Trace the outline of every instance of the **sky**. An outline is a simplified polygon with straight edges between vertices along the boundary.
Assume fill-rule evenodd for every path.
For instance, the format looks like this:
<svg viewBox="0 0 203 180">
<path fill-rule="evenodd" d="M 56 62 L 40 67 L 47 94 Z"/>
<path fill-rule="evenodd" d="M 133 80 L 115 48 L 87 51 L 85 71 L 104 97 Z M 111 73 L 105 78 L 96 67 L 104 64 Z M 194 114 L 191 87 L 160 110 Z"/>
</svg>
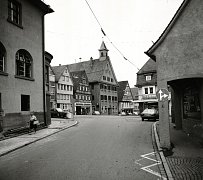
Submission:
<svg viewBox="0 0 203 180">
<path fill-rule="evenodd" d="M 132 88 L 136 83 L 136 74 L 141 67 L 146 63 L 149 58 L 145 53 L 159 37 L 170 21 L 181 4 L 183 0 L 43 0 L 56 12 L 45 15 L 45 50 L 53 55 L 52 66 L 71 64 L 77 62 L 90 60 L 90 56 L 94 59 L 99 58 L 99 51 L 102 41 L 104 41 L 109 51 L 109 56 L 118 82 L 127 80 Z M 101 26 L 106 35 L 105 37 L 101 30 Z M 123 56 L 129 60 L 130 61 L 125 60 Z M 91 7 L 92 11 L 90 10 L 89 6 Z"/>
</svg>

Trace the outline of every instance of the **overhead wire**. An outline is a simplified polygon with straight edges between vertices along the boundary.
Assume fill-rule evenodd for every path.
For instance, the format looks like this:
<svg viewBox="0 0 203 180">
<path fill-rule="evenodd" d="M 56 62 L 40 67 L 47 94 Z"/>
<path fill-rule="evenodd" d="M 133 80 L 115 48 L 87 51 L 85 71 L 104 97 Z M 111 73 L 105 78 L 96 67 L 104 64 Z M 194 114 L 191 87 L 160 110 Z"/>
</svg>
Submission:
<svg viewBox="0 0 203 180">
<path fill-rule="evenodd" d="M 124 59 L 125 60 L 129 62 L 134 66 L 138 69 L 136 70 L 140 70 L 137 66 L 133 64 L 130 60 L 125 57 L 124 55 L 117 47 L 110 39 L 107 35 L 102 27 L 102 26 L 94 12 L 87 0 L 85 0 L 85 1 L 92 13 L 97 22 L 101 29 L 102 34 L 106 37 L 107 37 L 107 38 L 112 45 L 120 54 Z"/>
</svg>

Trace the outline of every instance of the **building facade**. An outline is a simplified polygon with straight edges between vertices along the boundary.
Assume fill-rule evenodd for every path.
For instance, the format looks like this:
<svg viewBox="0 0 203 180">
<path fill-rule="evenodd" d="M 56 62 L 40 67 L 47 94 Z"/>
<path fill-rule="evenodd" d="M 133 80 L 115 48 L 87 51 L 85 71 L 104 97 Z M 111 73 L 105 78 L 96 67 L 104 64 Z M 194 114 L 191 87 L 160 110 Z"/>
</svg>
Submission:
<svg viewBox="0 0 203 180">
<path fill-rule="evenodd" d="M 117 89 L 118 85 L 116 77 L 110 59 L 108 55 L 108 50 L 104 42 L 103 41 L 99 50 L 99 59 L 94 59 L 92 58 L 91 57 L 89 61 L 85 61 L 78 63 L 68 65 L 71 72 L 85 70 L 86 73 L 88 78 L 89 84 L 91 89 L 92 99 L 92 111 L 98 111 L 102 114 L 108 115 L 113 114 L 118 114 L 118 100 Z"/>
<path fill-rule="evenodd" d="M 133 114 L 134 106 L 133 102 L 133 98 L 130 86 L 129 85 L 128 81 L 119 81 L 118 84 L 119 85 L 118 88 L 118 95 L 119 111 L 119 115 L 121 112 L 125 112 L 128 116 L 128 114 Z"/>
<path fill-rule="evenodd" d="M 3 130 L 6 131 L 10 129 L 22 128 L 28 126 L 28 122 L 30 118 L 30 111 L 34 111 L 39 121 L 45 125 L 48 125 L 48 120 L 46 117 L 47 106 L 46 108 L 45 72 L 44 27 L 44 16 L 49 13 L 54 12 L 50 7 L 39 0 L 34 1 L 30 0 L 20 0 L 16 1 L 12 0 L 1 0 L 0 5 L 1 9 L 0 14 L 0 28 L 1 32 L 0 37 L 0 97 L 1 125 Z"/>
<path fill-rule="evenodd" d="M 136 115 L 140 114 L 139 105 L 138 101 L 137 103 L 138 97 L 138 88 L 137 87 L 133 87 L 132 89 L 131 87 L 132 98 L 133 96 L 133 107 L 134 105 L 133 110 L 133 114 Z"/>
<path fill-rule="evenodd" d="M 91 92 L 87 76 L 85 72 L 86 71 L 78 71 L 74 72 L 70 72 L 73 83 L 73 90 L 74 108 L 74 114 L 79 115 L 88 115 L 92 114 L 92 105 L 91 101 L 92 97 L 91 96 Z"/>
<path fill-rule="evenodd" d="M 50 90 L 50 108 L 53 109 L 51 108 L 55 108 L 57 107 L 56 98 L 56 86 L 55 75 L 53 70 L 51 66 L 49 68 L 49 76 Z"/>
<path fill-rule="evenodd" d="M 150 108 L 155 107 L 153 108 L 158 108 L 158 101 L 156 96 L 157 86 L 157 78 L 156 63 L 151 59 L 149 59 L 138 72 L 137 75 L 137 82 L 136 86 L 138 89 L 138 100 L 134 102 L 140 103 L 139 104 L 139 110 L 140 114 L 145 108 Z"/>
<path fill-rule="evenodd" d="M 170 87 L 172 95 L 172 117 L 177 129 L 181 129 L 189 135 L 194 136 L 197 141 L 203 142 L 203 109 L 202 111 L 203 103 L 203 47 L 203 1 L 199 0 L 184 0 L 182 4 L 160 37 L 146 53 L 149 56 L 155 60 L 157 64 L 157 77 L 158 87 L 167 89 Z M 159 102 L 160 114 L 160 141 L 162 146 L 167 148 L 170 147 L 170 135 L 168 102 Z"/>
<path fill-rule="evenodd" d="M 60 66 L 55 66 L 51 68 L 53 69 L 55 76 L 55 85 L 56 91 L 55 89 L 56 95 L 56 107 L 59 108 L 60 108 L 67 112 L 73 112 L 73 83 L 67 66 L 65 65 L 58 65 Z"/>
</svg>

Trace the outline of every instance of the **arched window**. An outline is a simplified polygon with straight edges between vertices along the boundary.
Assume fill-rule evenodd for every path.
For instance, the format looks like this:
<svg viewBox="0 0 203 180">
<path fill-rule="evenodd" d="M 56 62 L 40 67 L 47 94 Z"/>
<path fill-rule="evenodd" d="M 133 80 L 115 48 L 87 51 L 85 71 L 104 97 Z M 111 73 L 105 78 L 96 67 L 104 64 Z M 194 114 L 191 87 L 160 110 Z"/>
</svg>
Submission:
<svg viewBox="0 0 203 180">
<path fill-rule="evenodd" d="M 5 60 L 6 52 L 5 48 L 1 42 L 0 43 L 0 72 L 5 72 Z"/>
<path fill-rule="evenodd" d="M 21 49 L 17 51 L 16 56 L 16 75 L 19 76 L 30 78 L 32 77 L 32 58 L 28 51 L 24 50 L 25 49 Z"/>
</svg>

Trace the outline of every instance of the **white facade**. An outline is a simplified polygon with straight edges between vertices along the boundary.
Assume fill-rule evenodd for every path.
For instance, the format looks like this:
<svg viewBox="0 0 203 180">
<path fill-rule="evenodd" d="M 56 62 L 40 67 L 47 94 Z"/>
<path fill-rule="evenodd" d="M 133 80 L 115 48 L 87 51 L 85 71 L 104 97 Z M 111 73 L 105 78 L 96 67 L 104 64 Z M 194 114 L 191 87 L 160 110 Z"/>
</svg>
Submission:
<svg viewBox="0 0 203 180">
<path fill-rule="evenodd" d="M 70 77 L 70 75 L 68 69 L 66 68 L 60 77 L 57 84 L 56 85 L 56 97 L 57 107 L 63 109 L 65 111 L 72 112 L 72 106 L 73 90 L 73 83 Z"/>
</svg>

